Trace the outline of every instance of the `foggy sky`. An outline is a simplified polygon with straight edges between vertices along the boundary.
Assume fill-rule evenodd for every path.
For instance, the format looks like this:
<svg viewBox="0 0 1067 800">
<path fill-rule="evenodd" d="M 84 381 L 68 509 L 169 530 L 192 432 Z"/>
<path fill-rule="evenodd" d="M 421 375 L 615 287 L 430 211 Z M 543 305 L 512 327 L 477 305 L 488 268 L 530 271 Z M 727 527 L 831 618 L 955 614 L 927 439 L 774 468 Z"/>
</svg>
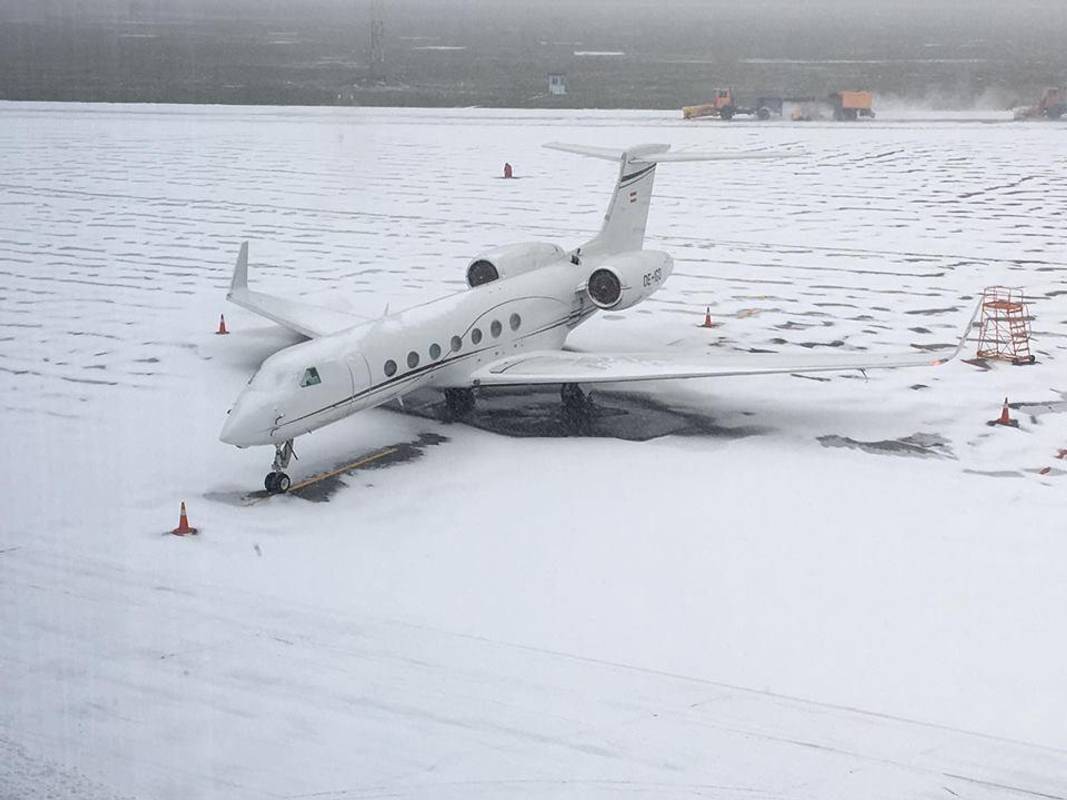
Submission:
<svg viewBox="0 0 1067 800">
<path fill-rule="evenodd" d="M 1067 19 L 1067 3 L 1062 0 L 658 0 L 540 0 L 535 5 L 526 0 L 383 0 L 384 10 L 405 13 L 419 9 L 516 15 L 532 14 L 645 13 L 656 19 L 672 18 L 679 19 L 725 16 L 733 18 L 758 17 L 773 14 L 789 17 L 848 16 L 856 25 L 867 25 L 872 19 L 881 22 L 905 23 L 928 19 L 953 20 L 966 24 L 992 23 L 1003 20 L 1038 26 L 1063 25 Z M 192 14 L 208 16 L 223 15 L 234 12 L 257 12 L 267 16 L 284 16 L 318 10 L 323 13 L 353 12 L 369 8 L 372 0 L 0 0 L 0 13 L 14 17 L 70 16 L 83 14 L 126 15 L 133 4 L 150 13 Z"/>
<path fill-rule="evenodd" d="M 0 0 L 0 98 L 211 102 L 536 104 L 546 72 L 569 72 L 574 90 L 564 102 L 629 107 L 703 101 L 710 86 L 726 85 L 753 92 L 817 94 L 852 85 L 895 94 L 940 93 L 973 98 L 995 90 L 1007 102 L 1025 102 L 1044 86 L 1067 84 L 1067 0 L 536 0 L 380 0 L 386 58 L 381 70 L 368 68 L 372 0 Z M 576 61 L 577 50 L 624 51 L 627 60 L 607 63 Z M 367 80 L 397 88 L 393 95 L 374 88 Z M 417 47 L 424 39 L 445 47 Z"/>
</svg>

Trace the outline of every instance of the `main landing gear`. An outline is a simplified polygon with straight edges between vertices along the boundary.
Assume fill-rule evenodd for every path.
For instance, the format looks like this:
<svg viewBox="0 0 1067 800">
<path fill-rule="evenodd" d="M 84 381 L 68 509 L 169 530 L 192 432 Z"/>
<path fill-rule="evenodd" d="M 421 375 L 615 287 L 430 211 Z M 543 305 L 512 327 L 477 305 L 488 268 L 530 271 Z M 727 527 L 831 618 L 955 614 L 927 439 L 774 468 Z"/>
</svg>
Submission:
<svg viewBox="0 0 1067 800">
<path fill-rule="evenodd" d="M 569 383 L 561 385 L 560 394 L 562 403 L 561 416 L 563 424 L 574 433 L 582 433 L 588 431 L 590 424 L 590 411 L 592 407 L 592 400 L 588 398 L 578 384 Z"/>
<path fill-rule="evenodd" d="M 475 408 L 475 398 L 473 389 L 467 388 L 449 388 L 444 391 L 447 410 L 451 419 L 459 419 L 470 413 Z"/>
<path fill-rule="evenodd" d="M 271 472 L 267 474 L 264 480 L 264 486 L 267 492 L 271 494 L 285 493 L 290 488 L 291 480 L 284 470 L 287 469 L 291 458 L 295 457 L 292 438 L 276 446 L 276 454 L 272 465 Z"/>
</svg>

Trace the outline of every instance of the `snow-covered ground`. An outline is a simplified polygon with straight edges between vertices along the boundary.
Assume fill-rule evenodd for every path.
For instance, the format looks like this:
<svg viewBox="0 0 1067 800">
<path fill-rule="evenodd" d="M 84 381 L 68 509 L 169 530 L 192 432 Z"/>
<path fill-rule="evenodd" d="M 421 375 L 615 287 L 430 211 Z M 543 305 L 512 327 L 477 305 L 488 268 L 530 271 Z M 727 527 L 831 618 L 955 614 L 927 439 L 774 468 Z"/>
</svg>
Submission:
<svg viewBox="0 0 1067 800">
<path fill-rule="evenodd" d="M 1067 464 L 1053 456 L 1067 445 L 1067 126 L 968 120 L 765 125 L 683 124 L 674 112 L 266 109 L 0 104 L 0 399 L 5 457 L 0 498 L 0 797 L 114 798 L 599 797 L 838 798 L 1067 797 Z M 251 239 L 252 283 L 274 293 L 315 296 L 373 313 L 462 289 L 466 258 L 496 244 L 537 238 L 577 245 L 597 228 L 615 173 L 612 165 L 539 148 L 551 139 L 617 146 L 652 140 L 715 150 L 792 147 L 808 154 L 790 161 L 668 165 L 659 170 L 648 243 L 676 256 L 675 274 L 648 304 L 592 321 L 571 336 L 575 348 L 904 349 L 954 343 L 984 285 L 1024 286 L 1033 306 L 1037 366 L 981 368 L 959 361 L 941 368 L 814 378 L 784 376 L 647 385 L 630 395 L 686 432 L 637 442 L 608 436 L 519 438 L 385 408 L 369 412 L 297 441 L 296 479 L 426 433 L 446 438 L 410 460 L 344 477 L 325 503 L 289 496 L 247 504 L 270 463 L 270 451 L 230 449 L 216 440 L 228 406 L 260 359 L 292 339 L 222 300 L 240 240 Z M 166 537 L 184 498 L 200 537 Z M 1021 428 L 988 428 L 1008 395 Z M 697 328 L 707 304 L 721 327 Z M 234 334 L 212 335 L 223 310 Z M 506 159 L 522 180 L 498 180 Z M 640 418 L 610 424 L 641 432 Z"/>
</svg>

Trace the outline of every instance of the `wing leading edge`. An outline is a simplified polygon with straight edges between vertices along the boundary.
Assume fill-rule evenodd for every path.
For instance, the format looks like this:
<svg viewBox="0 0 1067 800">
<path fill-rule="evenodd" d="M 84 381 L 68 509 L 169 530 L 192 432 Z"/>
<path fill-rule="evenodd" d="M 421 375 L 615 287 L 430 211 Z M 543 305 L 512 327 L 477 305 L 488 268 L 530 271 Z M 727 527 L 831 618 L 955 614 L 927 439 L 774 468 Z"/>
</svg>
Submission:
<svg viewBox="0 0 1067 800">
<path fill-rule="evenodd" d="M 471 376 L 476 386 L 578 383 L 606 383 L 754 375 L 937 366 L 954 359 L 962 349 L 979 310 L 977 306 L 955 349 L 937 352 L 877 353 L 846 353 L 720 354 L 699 352 L 621 353 L 591 353 L 560 351 L 536 351 L 486 364 Z"/>
<path fill-rule="evenodd" d="M 367 321 L 365 317 L 309 303 L 287 299 L 248 289 L 248 242 L 244 241 L 241 246 L 227 298 L 232 302 L 308 338 L 316 338 L 341 331 Z"/>
</svg>

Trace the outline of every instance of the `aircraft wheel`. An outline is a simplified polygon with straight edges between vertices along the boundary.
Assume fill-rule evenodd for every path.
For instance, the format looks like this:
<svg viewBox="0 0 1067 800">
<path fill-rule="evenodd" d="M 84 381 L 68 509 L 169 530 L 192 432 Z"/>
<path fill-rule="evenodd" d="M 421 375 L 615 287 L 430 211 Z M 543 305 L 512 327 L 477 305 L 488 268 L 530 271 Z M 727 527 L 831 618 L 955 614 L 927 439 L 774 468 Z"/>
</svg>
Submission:
<svg viewBox="0 0 1067 800">
<path fill-rule="evenodd" d="M 577 384 L 563 384 L 560 391 L 562 403 L 560 415 L 561 422 L 567 432 L 572 435 L 581 435 L 588 434 L 591 429 L 591 422 L 592 402 Z"/>
<path fill-rule="evenodd" d="M 264 484 L 267 491 L 271 494 L 279 494 L 287 492 L 291 485 L 291 481 L 288 475 L 282 472 L 271 472 L 265 477 Z"/>
<path fill-rule="evenodd" d="M 459 419 L 467 415 L 473 411 L 475 407 L 475 399 L 473 390 L 466 388 L 445 389 L 446 406 L 451 419 Z"/>
<path fill-rule="evenodd" d="M 580 409 L 584 406 L 586 398 L 585 394 L 578 384 L 562 384 L 560 390 L 561 400 L 564 406 L 568 408 L 575 408 Z"/>
</svg>

